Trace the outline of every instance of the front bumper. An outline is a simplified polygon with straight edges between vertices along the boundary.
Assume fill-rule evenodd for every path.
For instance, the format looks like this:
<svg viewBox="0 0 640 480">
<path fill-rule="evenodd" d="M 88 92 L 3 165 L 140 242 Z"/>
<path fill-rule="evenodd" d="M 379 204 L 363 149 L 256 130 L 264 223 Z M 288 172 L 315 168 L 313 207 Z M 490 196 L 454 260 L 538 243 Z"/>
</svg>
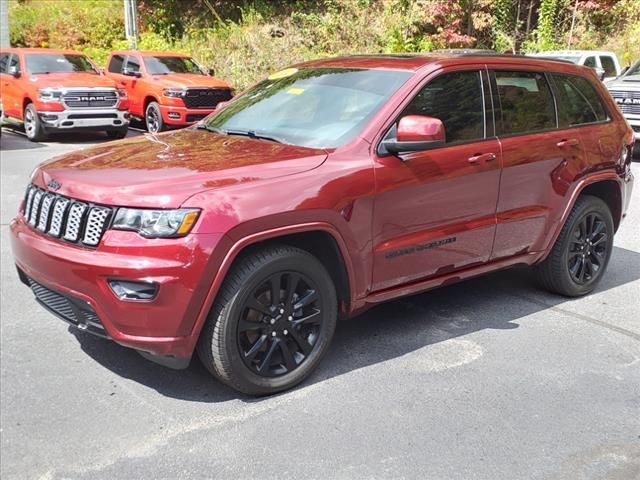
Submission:
<svg viewBox="0 0 640 480">
<path fill-rule="evenodd" d="M 39 111 L 38 114 L 46 130 L 62 130 L 79 128 L 94 129 L 118 129 L 128 126 L 130 119 L 129 111 L 113 109 L 70 109 L 59 111 Z"/>
<path fill-rule="evenodd" d="M 215 110 L 215 108 L 202 108 L 192 109 L 184 107 L 176 106 L 161 105 L 160 108 L 164 122 L 167 124 L 176 126 L 181 125 L 190 125 L 204 118 Z"/>
<path fill-rule="evenodd" d="M 88 331 L 86 318 L 91 319 L 91 310 L 95 313 L 94 323 L 104 326 L 104 335 L 123 345 L 157 357 L 163 363 L 161 357 L 186 365 L 192 354 L 199 332 L 195 330 L 196 321 L 204 314 L 201 310 L 217 267 L 212 261 L 212 252 L 223 236 L 222 234 L 193 234 L 177 239 L 145 239 L 133 232 L 107 230 L 97 250 L 64 243 L 32 229 L 20 215 L 10 223 L 12 251 L 22 280 L 33 288 L 32 282 L 67 298 L 81 310 L 86 310 L 89 316 L 81 311 L 76 315 L 80 328 Z M 157 295 L 152 301 L 131 301 L 118 299 L 108 284 L 108 279 L 154 282 L 159 286 Z"/>
</svg>

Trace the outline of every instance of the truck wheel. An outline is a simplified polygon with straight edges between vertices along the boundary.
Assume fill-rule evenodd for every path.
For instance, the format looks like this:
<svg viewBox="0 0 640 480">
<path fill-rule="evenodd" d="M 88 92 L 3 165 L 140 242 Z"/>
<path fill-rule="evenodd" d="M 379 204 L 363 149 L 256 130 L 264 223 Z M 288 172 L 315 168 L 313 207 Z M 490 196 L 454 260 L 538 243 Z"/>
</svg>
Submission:
<svg viewBox="0 0 640 480">
<path fill-rule="evenodd" d="M 230 270 L 219 292 L 200 337 L 197 349 L 201 361 L 214 376 L 241 392 L 252 395 L 272 394 L 292 387 L 304 380 L 317 366 L 327 350 L 335 330 L 337 315 L 337 299 L 335 287 L 327 270 L 314 256 L 298 248 L 282 245 L 262 249 L 241 258 Z"/>
<path fill-rule="evenodd" d="M 158 102 L 150 102 L 146 109 L 145 116 L 146 125 L 147 129 L 150 133 L 158 133 L 164 131 L 166 128 L 166 124 L 164 123 L 160 108 Z"/>
<path fill-rule="evenodd" d="M 47 137 L 46 133 L 34 105 L 30 103 L 26 107 L 24 111 L 24 127 L 27 138 L 33 142 L 37 142 L 44 141 Z"/>
<path fill-rule="evenodd" d="M 125 138 L 128 132 L 128 126 L 123 128 L 106 130 L 106 133 L 109 139 L 121 139 Z"/>
<path fill-rule="evenodd" d="M 548 256 L 542 263 L 535 267 L 537 278 L 542 287 L 552 292 L 571 297 L 575 297 L 585 295 L 593 291 L 605 272 L 613 249 L 614 226 L 612 216 L 608 206 L 600 199 L 593 196 L 585 195 L 578 198 L 557 240 Z"/>
</svg>

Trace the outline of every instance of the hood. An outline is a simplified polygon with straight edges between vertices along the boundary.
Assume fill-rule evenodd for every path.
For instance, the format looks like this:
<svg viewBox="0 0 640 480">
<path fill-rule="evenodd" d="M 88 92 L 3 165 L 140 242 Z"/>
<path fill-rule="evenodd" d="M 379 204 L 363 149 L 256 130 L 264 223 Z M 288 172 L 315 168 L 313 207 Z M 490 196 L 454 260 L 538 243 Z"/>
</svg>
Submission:
<svg viewBox="0 0 640 480">
<path fill-rule="evenodd" d="M 212 76 L 193 74 L 168 74 L 164 75 L 153 75 L 151 79 L 166 88 L 173 87 L 181 88 L 182 87 L 194 87 L 217 88 L 231 88 L 229 84 Z"/>
<path fill-rule="evenodd" d="M 319 166 L 327 157 L 326 151 L 322 150 L 287 145 L 237 136 L 225 136 L 201 130 L 185 129 L 158 135 L 148 134 L 67 154 L 44 163 L 33 173 L 32 182 L 44 188 L 52 179 L 61 185 L 56 193 L 78 199 L 101 204 L 120 206 L 162 208 L 177 208 L 193 195 L 204 190 L 257 181 L 299 173 Z"/>
<path fill-rule="evenodd" d="M 624 79 L 624 76 L 623 79 L 618 79 L 609 81 L 604 84 L 608 90 L 623 91 L 640 91 L 640 80 L 630 79 Z M 634 75 L 634 79 L 638 77 Z"/>
<path fill-rule="evenodd" d="M 34 84 L 37 88 L 68 88 L 81 87 L 85 88 L 98 87 L 111 87 L 115 89 L 116 85 L 114 81 L 102 75 L 93 74 L 81 72 L 75 72 L 73 73 L 30 74 L 28 74 L 29 81 Z"/>
</svg>

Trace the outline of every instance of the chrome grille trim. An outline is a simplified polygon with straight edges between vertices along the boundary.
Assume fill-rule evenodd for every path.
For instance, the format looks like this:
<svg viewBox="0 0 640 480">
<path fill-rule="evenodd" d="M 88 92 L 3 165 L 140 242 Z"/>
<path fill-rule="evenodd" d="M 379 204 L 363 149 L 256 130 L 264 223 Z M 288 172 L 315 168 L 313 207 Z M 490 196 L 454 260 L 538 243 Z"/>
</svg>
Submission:
<svg viewBox="0 0 640 480">
<path fill-rule="evenodd" d="M 69 241 L 76 242 L 79 238 L 83 220 L 84 214 L 87 209 L 87 205 L 80 202 L 72 202 L 67 219 L 65 231 L 63 238 Z"/>
<path fill-rule="evenodd" d="M 67 108 L 112 108 L 118 103 L 118 95 L 115 90 L 103 89 L 101 90 L 68 90 L 63 93 L 62 98 L 63 102 Z"/>
<path fill-rule="evenodd" d="M 111 219 L 114 209 L 107 206 L 92 204 L 72 199 L 44 190 L 30 184 L 26 191 L 23 212 L 24 220 L 32 227 L 53 237 L 60 238 L 65 241 L 91 247 L 97 247 Z"/>
</svg>

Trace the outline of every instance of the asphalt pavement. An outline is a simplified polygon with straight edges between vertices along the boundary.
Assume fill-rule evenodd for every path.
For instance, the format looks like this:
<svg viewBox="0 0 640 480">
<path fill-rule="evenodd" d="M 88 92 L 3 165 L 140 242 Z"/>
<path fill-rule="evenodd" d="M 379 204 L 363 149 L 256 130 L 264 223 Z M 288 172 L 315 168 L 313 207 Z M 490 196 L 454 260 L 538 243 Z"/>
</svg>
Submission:
<svg viewBox="0 0 640 480">
<path fill-rule="evenodd" d="M 172 371 L 146 361 L 135 352 L 108 341 L 77 332 L 39 306 L 28 289 L 18 281 L 8 244 L 8 225 L 17 209 L 34 166 L 50 157 L 107 140 L 101 135 L 66 136 L 47 143 L 35 144 L 4 128 L 0 142 L 1 195 L 0 472 L 1 479 L 85 479 L 278 478 L 359 479 L 384 478 L 455 479 L 640 479 L 640 179 L 636 186 L 631 211 L 618 233 L 609 270 L 595 293 L 573 301 L 537 290 L 527 269 L 513 269 L 382 305 L 353 320 L 340 323 L 332 347 L 317 372 L 295 390 L 263 399 L 245 397 L 213 380 L 196 359 L 186 371 Z M 632 168 L 639 179 L 640 162 Z"/>
</svg>

